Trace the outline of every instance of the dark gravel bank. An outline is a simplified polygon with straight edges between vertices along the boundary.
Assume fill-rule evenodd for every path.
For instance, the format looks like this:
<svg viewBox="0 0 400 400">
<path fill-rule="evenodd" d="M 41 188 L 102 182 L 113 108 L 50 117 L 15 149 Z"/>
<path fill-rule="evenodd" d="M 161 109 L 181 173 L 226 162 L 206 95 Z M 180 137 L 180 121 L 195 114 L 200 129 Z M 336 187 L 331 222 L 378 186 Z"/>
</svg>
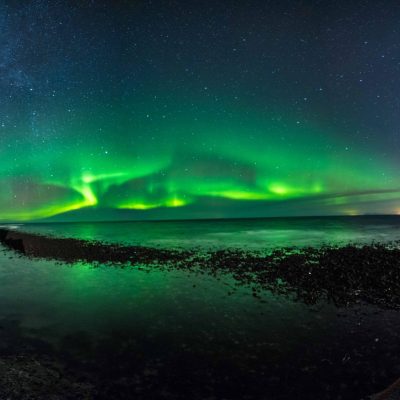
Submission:
<svg viewBox="0 0 400 400">
<path fill-rule="evenodd" d="M 254 297 L 259 296 L 260 291 L 267 289 L 275 293 L 294 296 L 294 299 L 312 305 L 321 300 L 331 302 L 340 308 L 363 302 L 387 308 L 400 308 L 400 247 L 395 245 L 374 244 L 361 246 L 349 245 L 342 247 L 327 246 L 320 248 L 311 247 L 299 249 L 290 248 L 276 249 L 267 255 L 257 254 L 243 250 L 223 250 L 206 252 L 193 250 L 172 250 L 135 246 L 124 246 L 73 239 L 48 237 L 24 232 L 0 229 L 0 243 L 28 257 L 51 259 L 67 263 L 74 263 L 80 261 L 123 267 L 129 265 L 143 265 L 158 268 L 182 269 L 215 275 L 227 273 L 233 276 L 237 283 L 252 286 Z"/>
</svg>

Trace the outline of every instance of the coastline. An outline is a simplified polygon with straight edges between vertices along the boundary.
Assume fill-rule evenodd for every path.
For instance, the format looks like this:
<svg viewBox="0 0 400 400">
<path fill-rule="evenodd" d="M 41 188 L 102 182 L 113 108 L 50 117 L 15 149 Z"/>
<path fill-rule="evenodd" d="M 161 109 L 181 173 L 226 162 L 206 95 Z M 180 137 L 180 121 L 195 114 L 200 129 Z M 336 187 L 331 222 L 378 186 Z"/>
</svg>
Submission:
<svg viewBox="0 0 400 400">
<path fill-rule="evenodd" d="M 369 245 L 325 246 L 320 248 L 308 247 L 300 249 L 294 248 L 275 249 L 268 254 L 236 249 L 229 249 L 212 251 L 163 249 L 141 246 L 128 246 L 68 238 L 62 238 L 46 236 L 14 230 L 0 229 L 0 243 L 19 254 L 31 258 L 42 258 L 70 264 L 81 262 L 93 263 L 94 265 L 105 264 L 111 267 L 121 267 L 144 266 L 152 268 L 177 269 L 205 273 L 215 276 L 222 274 L 230 274 L 238 284 L 252 287 L 254 297 L 258 297 L 262 291 L 267 290 L 280 295 L 294 296 L 295 300 L 311 305 L 324 300 L 340 308 L 362 303 L 370 304 L 385 308 L 400 309 L 400 250 L 398 246 L 375 243 Z"/>
</svg>

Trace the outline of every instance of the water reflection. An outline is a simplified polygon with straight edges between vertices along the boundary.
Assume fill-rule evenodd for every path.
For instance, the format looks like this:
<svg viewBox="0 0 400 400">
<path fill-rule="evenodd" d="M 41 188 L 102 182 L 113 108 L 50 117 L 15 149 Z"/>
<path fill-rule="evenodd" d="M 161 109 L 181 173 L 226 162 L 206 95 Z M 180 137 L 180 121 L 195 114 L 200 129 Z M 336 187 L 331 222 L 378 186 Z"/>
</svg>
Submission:
<svg viewBox="0 0 400 400">
<path fill-rule="evenodd" d="M 48 234 L 84 239 L 162 247 L 234 247 L 250 249 L 269 248 L 291 246 L 318 246 L 325 244 L 369 243 L 373 241 L 386 241 L 400 240 L 400 216 L 371 216 L 365 217 L 276 218 L 264 219 L 222 220 L 182 221 L 136 222 L 108 223 L 84 223 L 25 225 L 21 229 Z"/>
<path fill-rule="evenodd" d="M 240 398 L 261 399 L 268 392 L 271 398 L 334 398 L 353 399 L 380 389 L 396 377 L 400 351 L 399 344 L 400 321 L 396 312 L 363 307 L 340 311 L 331 305 L 321 303 L 311 307 L 265 292 L 259 302 L 247 287 L 240 287 L 230 296 L 234 283 L 228 276 L 218 279 L 208 276 L 177 271 L 122 269 L 106 266 L 94 267 L 88 264 L 58 265 L 50 261 L 9 258 L 10 252 L 6 251 L 0 255 L 0 298 L 1 354 L 8 357 L 14 355 L 53 360 L 64 371 L 74 371 L 70 379 L 88 384 L 97 393 L 93 398 L 127 398 L 133 393 L 142 398 L 224 398 Z"/>
</svg>

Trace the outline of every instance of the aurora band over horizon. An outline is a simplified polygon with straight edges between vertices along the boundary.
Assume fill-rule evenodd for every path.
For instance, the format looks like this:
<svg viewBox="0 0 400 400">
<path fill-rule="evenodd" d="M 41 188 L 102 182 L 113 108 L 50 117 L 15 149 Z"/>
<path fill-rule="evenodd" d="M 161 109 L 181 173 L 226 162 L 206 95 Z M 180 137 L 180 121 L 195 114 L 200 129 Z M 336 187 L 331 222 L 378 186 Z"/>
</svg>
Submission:
<svg viewBox="0 0 400 400">
<path fill-rule="evenodd" d="M 124 135 L 117 134 L 111 130 L 105 134 L 101 146 L 85 138 L 92 128 L 88 127 L 80 133 L 85 139 L 87 147 L 81 145 L 76 150 L 68 138 L 80 135 L 65 135 L 63 157 L 50 146 L 38 152 L 26 151 L 21 162 L 30 166 L 29 170 L 16 171 L 3 181 L 1 220 L 26 221 L 45 218 L 83 208 L 92 208 L 141 210 L 162 209 L 166 219 L 170 215 L 169 210 L 197 205 L 204 211 L 201 215 L 214 217 L 213 210 L 218 205 L 216 216 L 224 216 L 220 208 L 228 210 L 226 216 L 230 216 L 243 208 L 242 215 L 246 217 L 246 207 L 255 207 L 260 215 L 272 215 L 268 212 L 283 203 L 289 215 L 296 215 L 297 210 L 319 214 L 323 212 L 353 215 L 364 211 L 369 204 L 386 203 L 390 200 L 398 201 L 400 192 L 389 185 L 384 185 L 381 178 L 382 162 L 366 161 L 364 155 L 350 154 L 344 146 L 341 154 L 332 159 L 330 148 L 335 147 L 334 139 L 331 144 L 326 135 L 322 142 L 317 132 L 308 127 L 299 127 L 295 124 L 285 126 L 261 124 L 254 126 L 250 121 L 243 127 L 237 124 L 208 127 L 206 121 L 197 128 L 199 133 L 188 141 L 184 132 L 193 129 L 193 125 L 177 129 L 173 126 L 165 125 L 161 143 L 150 143 L 146 134 L 140 143 L 126 125 Z M 268 139 L 256 145 L 245 138 L 250 133 L 265 138 L 265 131 Z M 292 145 L 286 147 L 283 141 L 289 141 Z M 2 166 L 12 165 L 3 161 Z"/>
<path fill-rule="evenodd" d="M 221 34 L 219 25 L 208 27 L 209 19 L 200 17 L 197 25 L 182 32 L 172 24 L 159 27 L 157 16 L 144 8 L 140 9 L 142 19 L 117 7 L 102 5 L 71 8 L 68 14 L 44 1 L 47 20 L 39 26 L 32 11 L 37 5 L 33 2 L 11 14 L 9 8 L 0 8 L 5 35 L 0 60 L 0 221 L 34 221 L 59 216 L 59 221 L 81 210 L 79 218 L 84 219 L 95 209 L 103 219 L 116 219 L 112 210 L 124 210 L 127 218 L 186 218 L 315 215 L 354 215 L 366 213 L 400 213 L 400 179 L 398 175 L 398 144 L 388 114 L 384 125 L 369 124 L 369 91 L 356 91 L 348 81 L 347 94 L 325 93 L 326 76 L 309 77 L 309 71 L 296 69 L 296 50 L 285 55 L 270 42 L 270 53 L 279 55 L 279 63 L 284 71 L 277 77 L 270 72 L 281 69 L 264 57 L 249 63 L 248 59 L 263 43 L 261 34 L 251 36 L 246 26 L 208 47 L 203 46 L 211 30 Z M 19 18 L 28 18 L 30 29 L 17 33 Z M 194 34 L 200 30 L 204 36 L 193 42 Z M 41 40 L 49 32 L 53 33 L 48 42 Z M 295 32 L 288 32 L 288 47 Z M 34 50 L 29 44 L 31 39 L 38 43 Z M 364 110 L 355 109 L 354 104 L 364 105 Z M 126 50 L 118 47 L 122 37 Z M 230 53 L 221 55 L 227 45 Z"/>
</svg>

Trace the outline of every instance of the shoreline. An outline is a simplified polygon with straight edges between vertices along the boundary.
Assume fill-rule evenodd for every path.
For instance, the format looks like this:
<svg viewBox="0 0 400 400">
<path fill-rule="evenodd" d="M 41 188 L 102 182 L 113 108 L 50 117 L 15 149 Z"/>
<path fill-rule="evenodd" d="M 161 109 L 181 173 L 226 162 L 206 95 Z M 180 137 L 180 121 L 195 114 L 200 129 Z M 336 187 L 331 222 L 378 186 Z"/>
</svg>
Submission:
<svg viewBox="0 0 400 400">
<path fill-rule="evenodd" d="M 243 250 L 232 249 L 208 251 L 163 249 L 140 246 L 129 246 L 68 238 L 58 238 L 14 230 L 0 229 L 0 244 L 21 255 L 31 258 L 40 258 L 70 264 L 83 261 L 97 265 L 105 264 L 111 267 L 125 267 L 146 266 L 151 268 L 176 269 L 205 273 L 215 276 L 223 274 L 230 274 L 238 284 L 250 286 L 254 297 L 259 297 L 262 290 L 268 290 L 275 294 L 293 296 L 295 301 L 301 301 L 308 305 L 312 305 L 325 300 L 341 308 L 362 303 L 375 305 L 385 308 L 400 309 L 400 248 L 393 246 L 374 243 L 369 245 L 325 246 L 319 248 L 309 247 L 300 249 L 290 248 L 279 248 L 266 255 L 260 253 Z"/>
</svg>

